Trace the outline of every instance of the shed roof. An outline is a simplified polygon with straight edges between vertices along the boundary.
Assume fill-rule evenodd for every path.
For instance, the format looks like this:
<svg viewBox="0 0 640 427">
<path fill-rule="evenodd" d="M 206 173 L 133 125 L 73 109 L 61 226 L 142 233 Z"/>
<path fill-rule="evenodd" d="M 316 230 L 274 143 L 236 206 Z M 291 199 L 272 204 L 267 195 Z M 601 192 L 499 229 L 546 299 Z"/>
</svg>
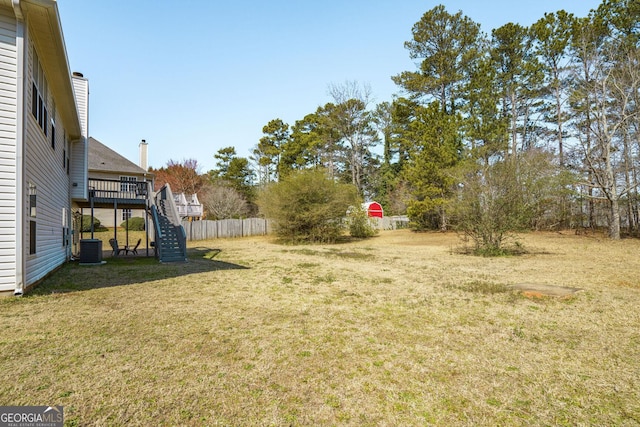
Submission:
<svg viewBox="0 0 640 427">
<path fill-rule="evenodd" d="M 370 202 L 366 202 L 362 204 L 363 208 L 366 209 L 372 208 L 373 209 L 382 209 L 382 206 L 377 202 L 374 201 Z"/>
<path fill-rule="evenodd" d="M 154 175 L 145 170 L 94 138 L 89 137 L 88 166 L 89 171 L 94 171 L 118 173 L 143 174 Z"/>
</svg>

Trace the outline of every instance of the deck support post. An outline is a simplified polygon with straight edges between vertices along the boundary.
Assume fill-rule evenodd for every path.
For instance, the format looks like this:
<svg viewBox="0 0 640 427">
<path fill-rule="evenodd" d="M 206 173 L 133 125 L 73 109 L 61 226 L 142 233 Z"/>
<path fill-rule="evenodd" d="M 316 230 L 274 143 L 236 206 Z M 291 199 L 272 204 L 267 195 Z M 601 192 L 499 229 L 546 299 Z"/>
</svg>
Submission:
<svg viewBox="0 0 640 427">
<path fill-rule="evenodd" d="M 93 195 L 90 195 L 90 199 L 91 217 L 91 222 L 90 220 L 91 226 L 90 225 L 91 234 L 91 239 L 94 239 L 94 202 Z"/>
<path fill-rule="evenodd" d="M 117 201 L 118 200 L 114 199 L 114 240 L 118 241 L 117 240 Z"/>
</svg>

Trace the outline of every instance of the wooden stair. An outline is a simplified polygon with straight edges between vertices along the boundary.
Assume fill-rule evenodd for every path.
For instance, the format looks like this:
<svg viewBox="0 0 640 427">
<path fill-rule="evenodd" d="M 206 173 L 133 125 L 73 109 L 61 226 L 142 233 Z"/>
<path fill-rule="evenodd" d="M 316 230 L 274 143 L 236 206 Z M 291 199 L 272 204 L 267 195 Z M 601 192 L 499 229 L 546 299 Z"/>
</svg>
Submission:
<svg viewBox="0 0 640 427">
<path fill-rule="evenodd" d="M 160 262 L 187 262 L 186 243 L 186 234 L 183 227 L 180 222 L 170 189 L 168 187 L 160 191 L 156 197 L 155 202 L 151 206 L 152 216 L 154 223 L 156 238 L 156 255 Z"/>
</svg>

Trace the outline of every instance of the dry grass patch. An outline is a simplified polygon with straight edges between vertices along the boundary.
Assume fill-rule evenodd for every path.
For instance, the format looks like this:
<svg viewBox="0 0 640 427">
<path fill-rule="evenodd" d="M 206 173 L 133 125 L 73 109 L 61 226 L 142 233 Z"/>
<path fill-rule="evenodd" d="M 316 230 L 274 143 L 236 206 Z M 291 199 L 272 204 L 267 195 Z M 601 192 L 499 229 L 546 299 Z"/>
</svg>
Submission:
<svg viewBox="0 0 640 427">
<path fill-rule="evenodd" d="M 373 239 L 333 245 L 283 247 L 266 238 L 234 239 L 199 242 L 191 248 L 189 264 L 161 265 L 145 259 L 111 261 L 100 267 L 65 266 L 30 296 L 0 301 L 0 402 L 7 404 L 62 404 L 69 425 L 602 425 L 635 425 L 640 423 L 640 314 L 640 241 L 613 242 L 589 237 L 554 234 L 527 234 L 520 238 L 534 253 L 517 257 L 481 258 L 452 253 L 457 237 L 445 233 L 420 234 L 388 231 Z M 555 284 L 585 289 L 570 300 L 548 299 L 530 300 L 507 288 L 516 283 Z"/>
</svg>

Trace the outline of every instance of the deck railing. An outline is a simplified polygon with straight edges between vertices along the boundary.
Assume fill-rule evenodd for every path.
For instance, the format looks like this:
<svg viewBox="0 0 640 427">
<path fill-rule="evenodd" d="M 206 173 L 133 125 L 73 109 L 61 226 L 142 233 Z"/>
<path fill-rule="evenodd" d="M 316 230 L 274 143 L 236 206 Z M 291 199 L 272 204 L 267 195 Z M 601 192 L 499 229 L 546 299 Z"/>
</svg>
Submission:
<svg viewBox="0 0 640 427">
<path fill-rule="evenodd" d="M 127 181 L 89 178 L 88 182 L 89 194 L 89 198 L 123 199 L 131 199 L 146 200 L 149 194 L 149 190 L 150 183 L 146 181 Z"/>
<path fill-rule="evenodd" d="M 177 207 L 178 213 L 181 218 L 188 217 L 194 217 L 203 218 L 203 206 L 198 199 L 197 194 L 193 194 L 188 197 L 183 193 L 179 193 L 177 194 L 173 194 L 174 201 Z"/>
<path fill-rule="evenodd" d="M 176 205 L 180 217 L 203 217 L 203 205 L 192 205 Z"/>
</svg>

